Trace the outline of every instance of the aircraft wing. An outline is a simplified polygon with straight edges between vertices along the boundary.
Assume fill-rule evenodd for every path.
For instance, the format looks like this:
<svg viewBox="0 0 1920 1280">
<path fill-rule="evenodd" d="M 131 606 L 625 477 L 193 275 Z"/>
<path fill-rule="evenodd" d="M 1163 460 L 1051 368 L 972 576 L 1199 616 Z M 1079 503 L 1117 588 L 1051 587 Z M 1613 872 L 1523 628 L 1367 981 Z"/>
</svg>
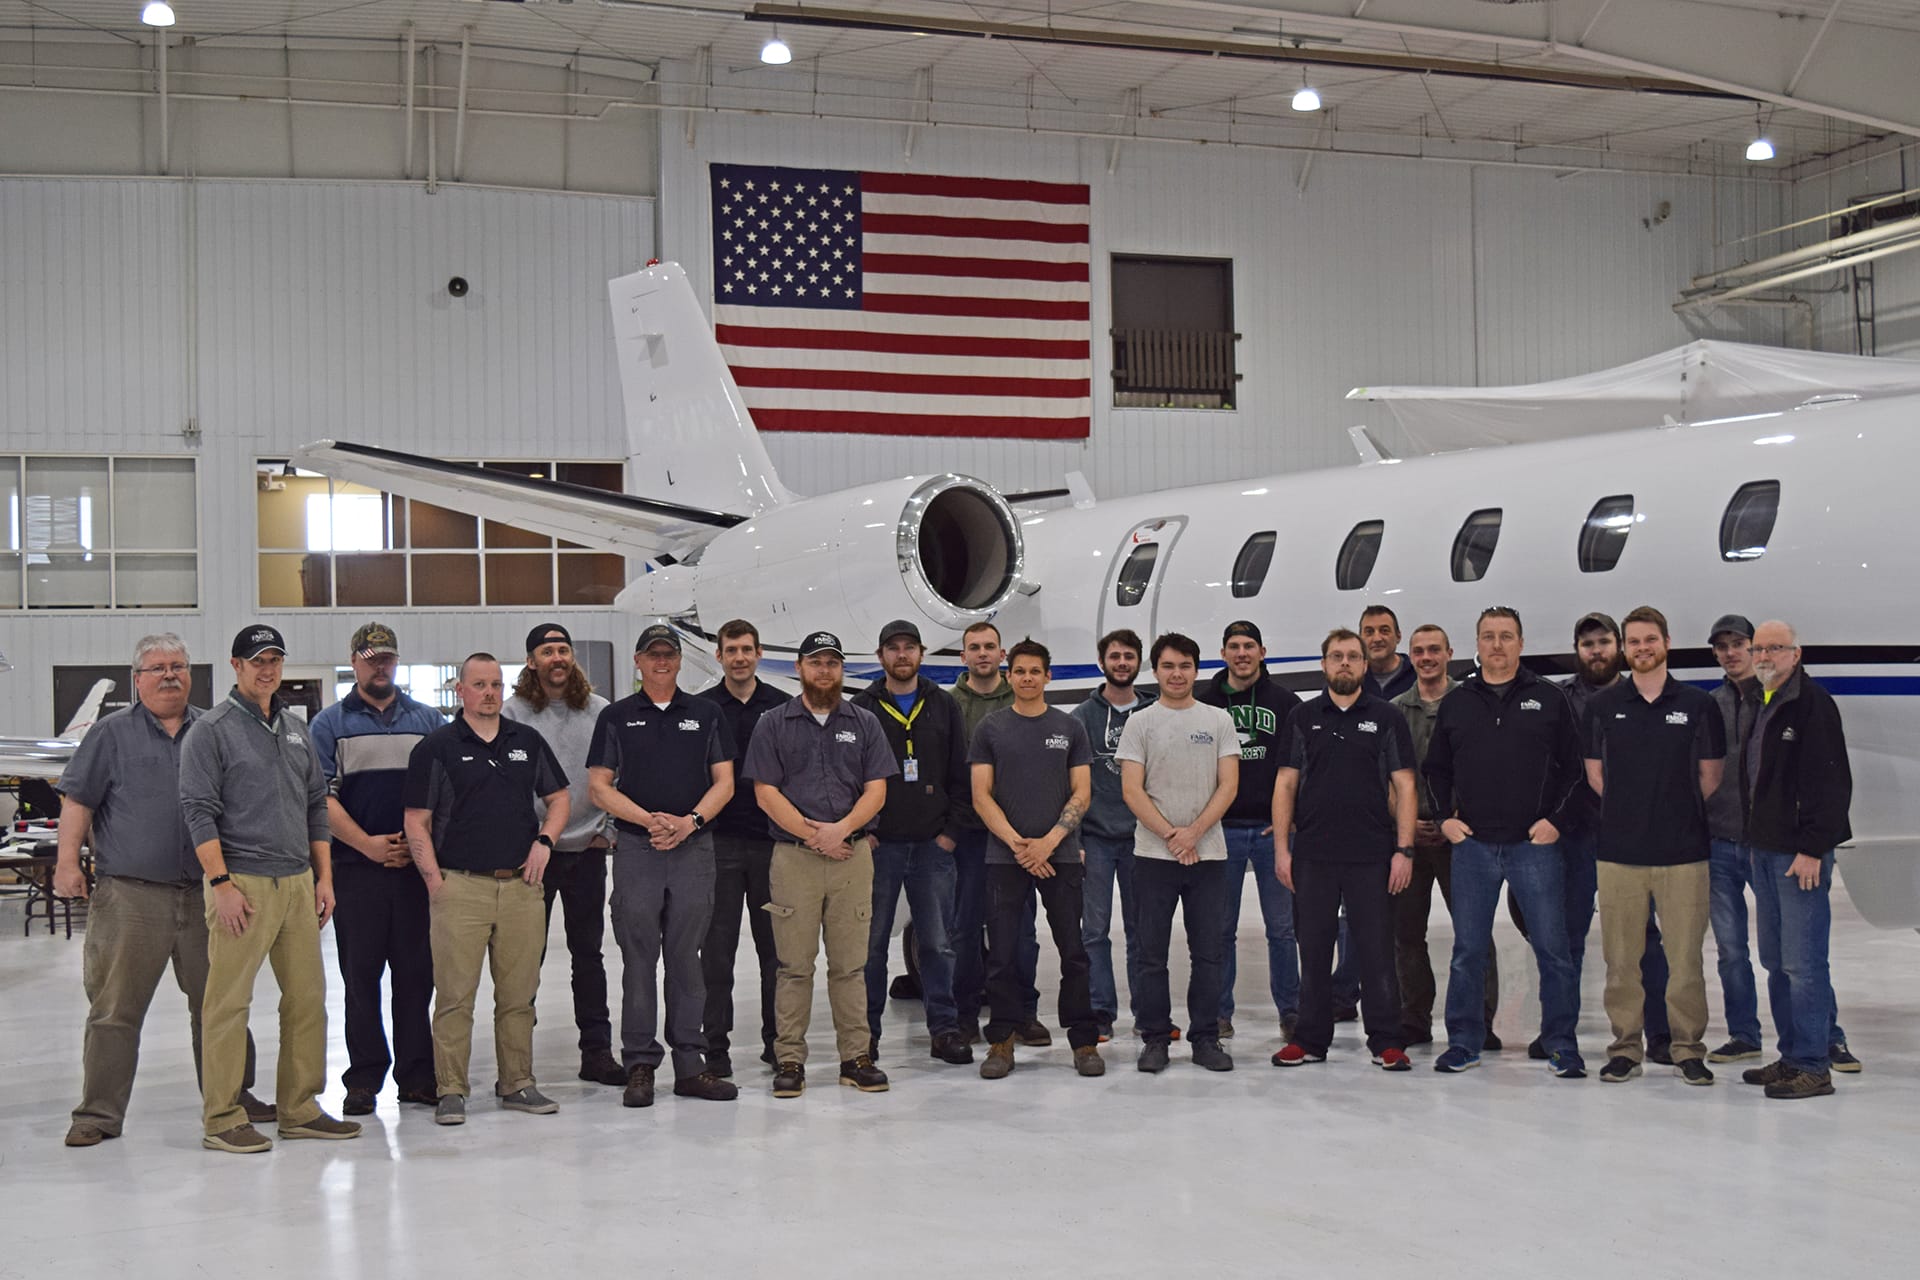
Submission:
<svg viewBox="0 0 1920 1280">
<path fill-rule="evenodd" d="M 71 760 L 79 744 L 76 739 L 43 739 L 0 737 L 0 777 L 38 778 L 52 780 L 59 778 Z"/>
<path fill-rule="evenodd" d="M 344 441 L 319 440 L 294 452 L 298 465 L 327 475 L 580 544 L 672 563 L 726 529 L 745 521 L 745 516 L 696 508 Z"/>
</svg>

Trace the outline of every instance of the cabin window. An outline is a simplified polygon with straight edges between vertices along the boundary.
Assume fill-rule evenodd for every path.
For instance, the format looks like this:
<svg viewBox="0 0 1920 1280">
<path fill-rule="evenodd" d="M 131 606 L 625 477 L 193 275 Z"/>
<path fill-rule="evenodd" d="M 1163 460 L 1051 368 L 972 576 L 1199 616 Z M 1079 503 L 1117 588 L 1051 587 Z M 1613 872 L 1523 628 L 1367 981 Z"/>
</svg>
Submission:
<svg viewBox="0 0 1920 1280">
<path fill-rule="evenodd" d="M 1744 561 L 1758 559 L 1765 553 L 1777 518 L 1781 484 L 1776 479 L 1745 484 L 1738 489 L 1727 506 L 1720 525 L 1720 549 L 1724 561 Z"/>
<path fill-rule="evenodd" d="M 1234 564 L 1231 582 L 1231 595 L 1237 598 L 1254 597 L 1260 592 L 1270 568 L 1276 540 L 1276 530 L 1254 533 L 1242 547 Z"/>
<path fill-rule="evenodd" d="M 1451 576 L 1455 582 L 1476 582 L 1484 578 L 1497 545 L 1502 519 L 1502 509 L 1481 509 L 1470 514 L 1462 525 L 1454 541 L 1451 558 Z"/>
<path fill-rule="evenodd" d="M 1118 606 L 1127 607 L 1139 604 L 1144 597 L 1151 579 L 1160 548 L 1158 543 L 1147 543 L 1136 546 L 1123 564 L 1117 579 L 1115 599 Z"/>
<path fill-rule="evenodd" d="M 1336 585 L 1339 590 L 1356 590 L 1365 587 L 1375 566 L 1383 539 L 1384 521 L 1372 520 L 1356 524 L 1347 536 L 1341 547 L 1336 560 Z"/>
<path fill-rule="evenodd" d="M 1608 572 L 1616 567 L 1623 552 L 1629 535 L 1638 519 L 1635 511 L 1633 495 L 1607 496 L 1598 501 L 1589 513 L 1582 527 L 1578 548 L 1579 570 L 1584 573 Z"/>
</svg>

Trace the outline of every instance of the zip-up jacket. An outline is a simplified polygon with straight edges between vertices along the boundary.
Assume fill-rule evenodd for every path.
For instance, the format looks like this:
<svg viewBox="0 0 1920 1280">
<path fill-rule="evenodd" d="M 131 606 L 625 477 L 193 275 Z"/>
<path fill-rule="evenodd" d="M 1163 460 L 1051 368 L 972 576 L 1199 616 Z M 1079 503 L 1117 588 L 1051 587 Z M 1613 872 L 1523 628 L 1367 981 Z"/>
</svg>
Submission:
<svg viewBox="0 0 1920 1280">
<path fill-rule="evenodd" d="M 1438 822 L 1443 815 L 1437 814 L 1430 785 L 1419 771 L 1429 751 L 1438 707 L 1446 693 L 1430 704 L 1422 699 L 1417 683 L 1415 687 L 1408 689 L 1389 701 L 1400 711 L 1407 722 L 1414 749 L 1418 806 L 1417 816 L 1420 820 Z M 1447 692 L 1451 692 L 1456 683 L 1449 678 Z"/>
<path fill-rule="evenodd" d="M 1223 821 L 1231 825 L 1257 825 L 1262 828 L 1271 825 L 1274 783 L 1291 741 L 1287 733 L 1288 718 L 1303 702 L 1296 694 L 1275 682 L 1263 667 L 1248 690 L 1234 691 L 1224 670 L 1197 690 L 1196 697 L 1200 702 L 1226 709 L 1233 718 L 1240 742 L 1239 789 Z"/>
<path fill-rule="evenodd" d="M 970 812 L 971 781 L 967 757 L 967 733 L 959 704 L 953 697 L 925 677 L 918 678 L 911 729 L 894 714 L 898 710 L 881 677 L 855 695 L 852 701 L 870 711 L 880 724 L 891 752 L 901 767 L 900 773 L 887 779 L 887 798 L 872 829 L 880 841 L 927 841 L 943 834 L 954 839 Z M 912 758 L 917 761 L 915 780 L 906 780 L 909 739 L 913 743 Z"/>
<path fill-rule="evenodd" d="M 1710 692 L 1722 715 L 1727 747 L 1722 784 L 1705 800 L 1711 837 L 1718 839 L 1744 842 L 1747 787 L 1747 771 L 1744 764 L 1746 745 L 1764 704 L 1761 683 L 1753 676 L 1737 684 L 1730 676 Z"/>
<path fill-rule="evenodd" d="M 310 844 L 329 840 L 327 785 L 306 726 L 275 701 L 271 718 L 263 718 L 255 705 L 240 698 L 236 691 L 224 702 L 198 717 L 182 736 L 179 782 L 181 812 L 194 846 L 218 839 L 229 872 L 265 876 L 295 876 L 311 868 Z"/>
<path fill-rule="evenodd" d="M 1568 818 L 1568 805 L 1584 773 L 1584 756 L 1572 707 L 1560 689 L 1522 666 L 1502 698 L 1476 673 L 1467 677 L 1441 701 L 1423 771 L 1433 793 L 1435 812 L 1443 818 L 1456 815 L 1471 828 L 1476 840 L 1492 843 L 1524 842 L 1532 825 L 1544 816 L 1558 827 Z"/>
<path fill-rule="evenodd" d="M 1135 689 L 1135 702 L 1126 710 L 1115 709 L 1104 697 L 1104 683 L 1070 713 L 1086 728 L 1094 756 L 1091 803 L 1082 824 L 1083 830 L 1098 837 L 1133 841 L 1138 821 L 1124 803 L 1119 765 L 1115 753 L 1128 720 L 1155 700 L 1156 694 Z"/>
<path fill-rule="evenodd" d="M 1757 761 L 1742 777 L 1751 776 L 1745 838 L 1755 847 L 1778 852 L 1819 856 L 1852 838 L 1848 817 L 1853 786 L 1840 715 L 1832 696 L 1799 667 L 1773 695 L 1757 719 L 1747 749 L 1757 753 Z"/>
<path fill-rule="evenodd" d="M 1566 835 L 1575 835 L 1597 828 L 1601 807 L 1600 798 L 1586 782 L 1584 767 L 1563 811 L 1565 820 L 1554 823 Z M 1588 739 L 1587 717 L 1589 708 L 1595 697 L 1628 677 L 1623 672 L 1604 685 L 1591 684 L 1578 673 L 1559 687 L 1567 699 L 1574 713 L 1573 725 L 1583 752 Z"/>
<path fill-rule="evenodd" d="M 990 714 L 1013 704 L 1015 691 L 1003 674 L 994 692 L 983 695 L 975 692 L 969 683 L 967 673 L 963 670 L 950 691 L 962 714 L 965 734 L 969 744 L 975 728 Z M 960 828 L 970 830 L 984 830 L 984 824 L 974 811 L 970 801 L 971 790 L 970 785 L 965 790 L 964 811 L 960 819 Z"/>
</svg>

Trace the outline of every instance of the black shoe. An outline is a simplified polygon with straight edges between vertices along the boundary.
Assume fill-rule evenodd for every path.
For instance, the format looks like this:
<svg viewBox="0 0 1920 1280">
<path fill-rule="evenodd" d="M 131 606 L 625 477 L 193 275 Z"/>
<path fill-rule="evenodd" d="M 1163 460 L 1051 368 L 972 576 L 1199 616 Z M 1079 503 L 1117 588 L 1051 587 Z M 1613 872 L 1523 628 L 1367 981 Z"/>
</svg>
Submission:
<svg viewBox="0 0 1920 1280">
<path fill-rule="evenodd" d="M 839 1083 L 856 1089 L 862 1092 L 887 1092 L 890 1086 L 886 1075 L 866 1054 L 840 1063 Z"/>
<path fill-rule="evenodd" d="M 629 1071 L 623 1096 L 623 1106 L 633 1108 L 649 1107 L 653 1105 L 655 1089 L 655 1067 L 638 1064 Z"/>
<path fill-rule="evenodd" d="M 1489 1052 L 1500 1051 L 1504 1049 L 1504 1043 L 1499 1036 L 1489 1029 L 1486 1034 L 1482 1046 L 1483 1052 Z"/>
<path fill-rule="evenodd" d="M 778 1068 L 778 1062 L 774 1052 L 774 1046 L 770 1043 L 766 1043 L 758 1059 L 770 1067 Z"/>
<path fill-rule="evenodd" d="M 1785 1077 L 1766 1086 L 1765 1093 L 1769 1099 L 1799 1099 L 1831 1095 L 1835 1092 L 1829 1074 L 1817 1075 L 1788 1067 Z"/>
<path fill-rule="evenodd" d="M 902 973 L 892 979 L 888 991 L 889 998 L 895 1000 L 922 1000 L 923 994 L 920 983 L 910 974 Z"/>
<path fill-rule="evenodd" d="M 1642 1075 L 1642 1064 L 1622 1055 L 1611 1058 L 1600 1071 L 1599 1078 L 1602 1083 L 1622 1083 Z"/>
<path fill-rule="evenodd" d="M 1857 1057 L 1852 1054 L 1844 1042 L 1837 1042 L 1829 1047 L 1829 1055 L 1831 1070 L 1851 1074 L 1863 1072 L 1863 1065 Z"/>
<path fill-rule="evenodd" d="M 1357 1021 L 1360 1015 L 1357 1005 L 1343 1005 L 1335 1008 L 1333 1018 L 1336 1023 L 1341 1023 Z"/>
<path fill-rule="evenodd" d="M 1021 1045 L 1028 1047 L 1046 1047 L 1052 1045 L 1052 1038 L 1048 1029 L 1036 1019 L 1019 1023 L 1015 1029 L 1015 1036 Z"/>
<path fill-rule="evenodd" d="M 983 1039 L 979 1020 L 975 1018 L 970 1018 L 961 1017 L 958 1033 L 968 1045 L 980 1044 Z"/>
<path fill-rule="evenodd" d="M 973 1052 L 961 1035 L 955 1032 L 943 1032 L 933 1037 L 929 1057 L 949 1064 L 958 1065 L 971 1063 L 974 1059 Z"/>
<path fill-rule="evenodd" d="M 1527 1055 L 1530 1060 L 1543 1061 L 1550 1060 L 1551 1056 L 1545 1048 L 1541 1037 L 1536 1037 L 1529 1044 L 1527 1048 Z"/>
<path fill-rule="evenodd" d="M 696 1098 L 714 1101 L 732 1101 L 738 1098 L 738 1090 L 735 1085 L 718 1077 L 710 1071 L 703 1071 L 691 1077 L 676 1077 L 673 1087 L 673 1096 Z"/>
<path fill-rule="evenodd" d="M 376 1095 L 374 1090 L 362 1088 L 348 1090 L 342 1105 L 342 1114 L 354 1116 L 369 1115 L 374 1112 Z"/>
<path fill-rule="evenodd" d="M 730 1079 L 734 1073 L 729 1051 L 722 1050 L 707 1053 L 705 1057 L 706 1071 L 717 1078 Z"/>
<path fill-rule="evenodd" d="M 583 1050 L 578 1076 L 581 1080 L 609 1086 L 623 1086 L 629 1083 L 629 1074 L 613 1056 L 609 1049 Z"/>
<path fill-rule="evenodd" d="M 1711 1086 L 1714 1082 L 1714 1075 L 1703 1060 L 1690 1058 L 1679 1061 L 1673 1069 L 1688 1085 Z"/>
<path fill-rule="evenodd" d="M 1146 1042 L 1139 1055 L 1136 1064 L 1138 1070 L 1147 1073 L 1158 1073 L 1165 1070 L 1169 1064 L 1170 1058 L 1168 1042 L 1163 1040 L 1155 1040 Z"/>
<path fill-rule="evenodd" d="M 805 1088 L 805 1073 L 803 1064 L 795 1062 L 786 1062 L 778 1065 L 772 1084 L 772 1093 L 775 1098 L 789 1098 L 801 1096 Z"/>
<path fill-rule="evenodd" d="M 1783 1080 L 1793 1071 L 1783 1061 L 1778 1060 L 1765 1066 L 1743 1070 L 1742 1083 L 1758 1086 L 1770 1086 Z"/>
<path fill-rule="evenodd" d="M 1191 1056 L 1194 1063 L 1210 1071 L 1224 1072 L 1233 1070 L 1233 1060 L 1226 1050 L 1215 1040 L 1191 1041 Z"/>
<path fill-rule="evenodd" d="M 1646 1049 L 1646 1061 L 1663 1065 L 1674 1065 L 1674 1060 L 1671 1053 L 1671 1039 L 1653 1039 L 1649 1038 Z"/>
<path fill-rule="evenodd" d="M 1707 1056 L 1707 1060 L 1712 1063 L 1723 1063 L 1758 1058 L 1763 1052 L 1760 1046 L 1735 1037 L 1710 1052 Z"/>
<path fill-rule="evenodd" d="M 870 1036 L 869 1045 L 867 1053 L 868 1057 L 877 1060 L 879 1055 L 879 1048 L 880 1038 L 877 1034 Z"/>
<path fill-rule="evenodd" d="M 397 1092 L 398 1101 L 404 1104 L 411 1104 L 436 1107 L 439 1100 L 437 1089 L 417 1090 L 403 1090 Z"/>
</svg>

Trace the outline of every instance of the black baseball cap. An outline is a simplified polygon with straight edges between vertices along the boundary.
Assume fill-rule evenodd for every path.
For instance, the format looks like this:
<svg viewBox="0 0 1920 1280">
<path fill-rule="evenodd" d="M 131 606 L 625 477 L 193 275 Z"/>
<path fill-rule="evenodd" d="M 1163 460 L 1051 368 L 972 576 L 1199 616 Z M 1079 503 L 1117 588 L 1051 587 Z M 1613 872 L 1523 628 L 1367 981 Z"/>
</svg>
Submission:
<svg viewBox="0 0 1920 1280">
<path fill-rule="evenodd" d="M 916 623 L 903 619 L 897 619 L 886 624 L 879 633 L 878 645 L 883 647 L 893 638 L 904 635 L 910 638 L 917 644 L 925 645 Z"/>
<path fill-rule="evenodd" d="M 1753 624 L 1746 616 L 1735 614 L 1728 614 L 1720 617 L 1713 623 L 1708 636 L 1709 645 L 1722 634 L 1730 632 L 1749 640 L 1753 639 L 1755 629 Z"/>
<path fill-rule="evenodd" d="M 526 638 L 526 652 L 531 654 L 544 644 L 558 642 L 572 646 L 571 635 L 565 627 L 557 623 L 544 623 L 531 628 Z"/>
<path fill-rule="evenodd" d="M 1620 627 L 1611 616 L 1599 611 L 1586 613 L 1576 624 L 1572 633 L 1576 644 L 1583 635 L 1592 630 L 1603 629 L 1609 632 L 1619 641 L 1621 634 Z"/>
<path fill-rule="evenodd" d="M 1250 638 L 1258 645 L 1264 646 L 1264 641 L 1259 628 L 1253 621 L 1243 619 L 1230 622 L 1223 631 L 1222 646 L 1232 639 L 1238 637 Z"/>
<path fill-rule="evenodd" d="M 276 651 L 285 656 L 287 649 L 283 636 L 276 628 L 265 624 L 254 624 L 242 629 L 234 638 L 230 655 L 236 659 L 250 660 L 270 651 Z"/>
<path fill-rule="evenodd" d="M 805 658 L 822 652 L 831 652 L 836 656 L 844 658 L 844 649 L 838 636 L 827 631 L 816 631 L 806 636 L 801 642 L 798 648 L 798 657 Z"/>
<path fill-rule="evenodd" d="M 655 644 L 664 643 L 670 645 L 674 653 L 678 654 L 682 652 L 682 642 L 672 627 L 664 624 L 654 624 L 644 629 L 640 634 L 635 647 L 635 653 L 642 653 Z"/>
</svg>

